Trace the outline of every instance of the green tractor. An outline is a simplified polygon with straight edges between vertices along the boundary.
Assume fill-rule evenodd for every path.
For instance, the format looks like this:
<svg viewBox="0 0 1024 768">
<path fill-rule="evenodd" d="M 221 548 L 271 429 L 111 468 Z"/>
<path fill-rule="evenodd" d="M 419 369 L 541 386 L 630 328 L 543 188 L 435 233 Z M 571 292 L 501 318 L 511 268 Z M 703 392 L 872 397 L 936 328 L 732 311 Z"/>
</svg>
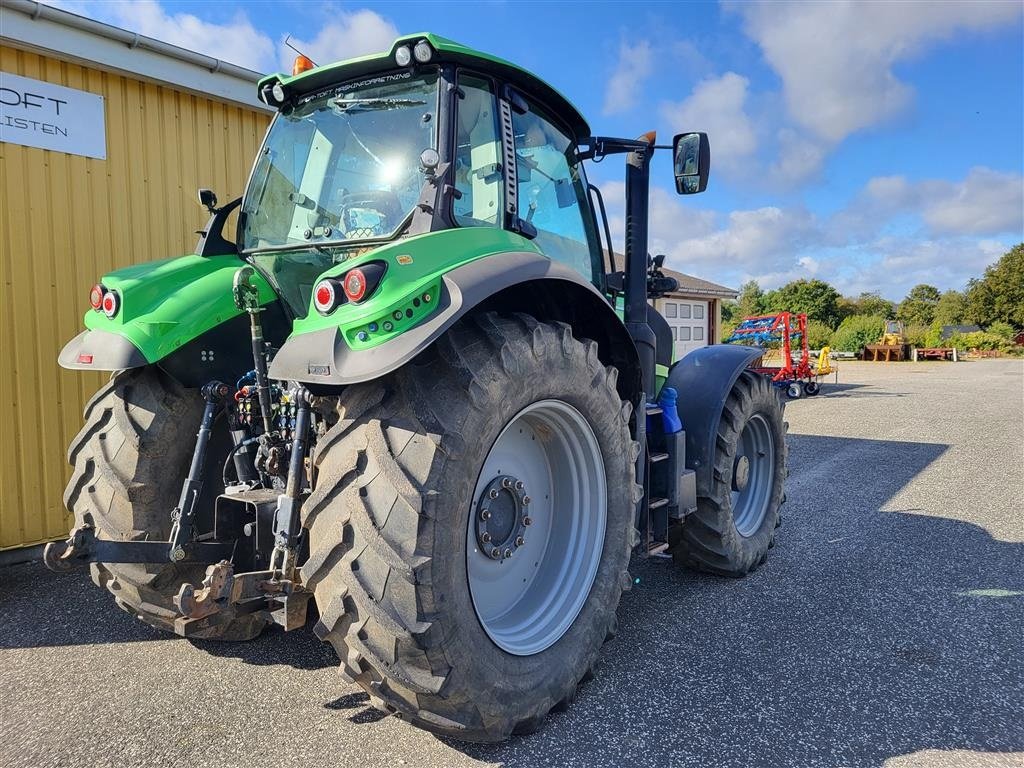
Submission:
<svg viewBox="0 0 1024 768">
<path fill-rule="evenodd" d="M 782 405 L 767 380 L 746 369 L 759 350 L 711 345 L 674 362 L 671 329 L 648 301 L 677 287 L 648 254 L 649 163 L 655 150 L 671 150 L 678 193 L 703 192 L 711 159 L 706 134 L 685 133 L 663 148 L 650 133 L 635 140 L 594 136 L 582 115 L 554 88 L 518 66 L 431 34 L 397 39 L 390 51 L 319 68 L 301 57 L 292 76 L 270 75 L 258 85 L 260 98 L 277 110 L 242 197 L 221 207 L 208 189 L 199 193 L 211 216 L 193 255 L 113 271 L 92 289 L 83 331 L 59 355 L 62 367 L 114 372 L 85 409 L 85 425 L 68 450 L 74 470 L 64 497 L 77 525 L 67 541 L 49 545 L 44 560 L 54 570 L 87 563 L 94 581 L 143 622 L 188 637 L 249 641 L 274 622 L 289 631 L 315 620 L 314 633 L 335 648 L 345 677 L 365 689 L 376 706 L 423 728 L 469 741 L 496 741 L 537 728 L 550 711 L 569 705 L 614 631 L 633 551 L 718 574 L 740 577 L 764 562 L 780 521 L 786 453 Z M 626 263 L 616 264 L 601 193 L 586 180 L 585 163 L 625 154 Z M 223 230 L 237 214 L 234 243 Z"/>
</svg>

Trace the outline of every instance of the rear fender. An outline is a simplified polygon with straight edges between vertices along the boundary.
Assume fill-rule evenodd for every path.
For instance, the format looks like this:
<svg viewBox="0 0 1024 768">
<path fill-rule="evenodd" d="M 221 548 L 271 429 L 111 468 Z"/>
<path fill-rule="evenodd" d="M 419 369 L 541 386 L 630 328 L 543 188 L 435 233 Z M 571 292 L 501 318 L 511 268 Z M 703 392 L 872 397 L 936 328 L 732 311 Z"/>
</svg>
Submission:
<svg viewBox="0 0 1024 768">
<path fill-rule="evenodd" d="M 688 468 L 695 469 L 698 495 L 708 495 L 712 485 L 717 431 L 725 402 L 734 384 L 744 369 L 764 351 L 759 348 L 719 344 L 700 348 L 689 353 L 670 368 L 665 386 L 674 388 L 678 394 L 677 407 L 686 435 L 686 461 Z"/>
<path fill-rule="evenodd" d="M 480 258 L 448 271 L 440 278 L 436 309 L 426 320 L 384 343 L 362 350 L 351 348 L 340 328 L 332 327 L 291 335 L 274 359 L 270 369 L 270 378 L 294 380 L 316 385 L 345 385 L 374 379 L 396 370 L 429 347 L 461 318 L 474 311 L 525 312 L 542 320 L 566 322 L 573 326 L 575 334 L 598 341 L 601 360 L 620 369 L 619 389 L 632 402 L 639 387 L 639 367 L 636 350 L 621 321 L 602 294 L 573 269 L 536 253 L 526 252 L 503 252 Z"/>
<path fill-rule="evenodd" d="M 235 271 L 244 264 L 236 255 L 203 257 L 192 255 L 134 266 L 106 274 L 100 282 L 106 289 L 118 291 L 121 306 L 113 319 L 91 308 L 84 317 L 86 331 L 73 338 L 62 350 L 57 361 L 63 368 L 89 370 L 120 370 L 165 361 L 169 371 L 197 366 L 196 376 L 208 380 L 205 363 L 227 359 L 234 349 L 248 350 L 248 331 L 243 313 L 235 307 L 232 295 L 232 282 Z M 271 310 L 265 321 L 280 325 L 277 316 L 280 311 L 274 290 L 257 274 L 254 279 L 258 287 L 261 304 Z M 284 331 L 277 330 L 277 338 L 283 338 Z"/>
</svg>

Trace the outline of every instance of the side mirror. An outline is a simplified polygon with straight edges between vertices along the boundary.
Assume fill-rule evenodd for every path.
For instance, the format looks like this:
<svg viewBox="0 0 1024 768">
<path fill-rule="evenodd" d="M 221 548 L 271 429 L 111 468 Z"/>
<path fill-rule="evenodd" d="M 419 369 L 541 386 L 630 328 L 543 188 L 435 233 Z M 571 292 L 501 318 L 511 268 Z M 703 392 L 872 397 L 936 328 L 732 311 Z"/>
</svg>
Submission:
<svg viewBox="0 0 1024 768">
<path fill-rule="evenodd" d="M 693 194 L 705 191 L 707 186 L 710 167 L 710 147 L 707 134 L 702 132 L 693 132 L 675 135 L 673 142 L 674 171 L 677 194 Z"/>
<path fill-rule="evenodd" d="M 216 195 L 212 190 L 203 188 L 198 190 L 198 194 L 199 202 L 212 213 L 215 212 L 218 200 Z"/>
</svg>

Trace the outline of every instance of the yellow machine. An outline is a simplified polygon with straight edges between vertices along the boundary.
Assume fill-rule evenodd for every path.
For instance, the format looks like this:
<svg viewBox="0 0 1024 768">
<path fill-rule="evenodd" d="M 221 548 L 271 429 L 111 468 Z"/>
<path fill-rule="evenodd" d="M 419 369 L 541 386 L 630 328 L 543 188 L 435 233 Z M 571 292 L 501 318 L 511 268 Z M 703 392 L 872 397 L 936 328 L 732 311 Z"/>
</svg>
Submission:
<svg viewBox="0 0 1024 768">
<path fill-rule="evenodd" d="M 902 347 L 905 343 L 905 328 L 902 322 L 895 320 L 886 321 L 885 330 L 879 344 L 883 346 L 898 346 Z"/>
<path fill-rule="evenodd" d="M 825 346 L 820 351 L 815 372 L 815 376 L 824 376 L 830 374 L 836 370 L 831 364 L 830 355 L 831 350 L 829 346 Z"/>
</svg>

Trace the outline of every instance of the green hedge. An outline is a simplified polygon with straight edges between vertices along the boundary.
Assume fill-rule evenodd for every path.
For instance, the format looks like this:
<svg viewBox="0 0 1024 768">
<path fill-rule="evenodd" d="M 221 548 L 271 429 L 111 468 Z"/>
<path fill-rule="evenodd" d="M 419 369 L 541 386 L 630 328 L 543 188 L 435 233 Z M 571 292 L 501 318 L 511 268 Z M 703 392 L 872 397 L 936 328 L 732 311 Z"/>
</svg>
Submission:
<svg viewBox="0 0 1024 768">
<path fill-rule="evenodd" d="M 885 319 L 878 316 L 851 316 L 843 320 L 831 337 L 831 348 L 836 351 L 859 353 L 865 345 L 877 343 L 881 340 L 885 327 Z"/>
</svg>

